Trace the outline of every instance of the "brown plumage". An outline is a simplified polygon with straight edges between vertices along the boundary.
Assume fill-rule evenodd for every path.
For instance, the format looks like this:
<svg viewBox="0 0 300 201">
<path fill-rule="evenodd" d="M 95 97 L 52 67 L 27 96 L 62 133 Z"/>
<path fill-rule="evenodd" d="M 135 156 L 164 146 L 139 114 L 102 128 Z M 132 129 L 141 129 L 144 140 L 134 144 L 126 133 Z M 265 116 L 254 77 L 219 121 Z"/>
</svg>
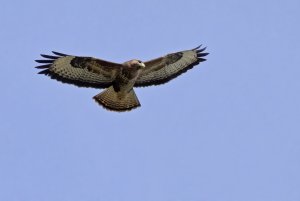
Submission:
<svg viewBox="0 0 300 201">
<path fill-rule="evenodd" d="M 147 86 L 163 84 L 185 72 L 201 62 L 205 61 L 205 56 L 209 54 L 204 52 L 205 48 L 200 49 L 201 45 L 199 47 L 189 50 L 172 53 L 143 63 L 139 60 L 134 59 L 121 64 L 116 63 L 90 57 L 81 57 L 68 55 L 56 52 L 53 52 L 54 56 L 50 55 L 40 55 L 46 59 L 44 60 L 36 60 L 36 62 L 44 64 L 35 68 L 44 69 L 38 73 L 40 74 L 44 74 L 64 83 L 72 84 L 81 87 L 106 88 L 104 91 L 93 97 L 95 101 L 108 110 L 117 111 L 127 111 L 139 107 L 140 105 L 139 101 L 134 91 L 133 87 L 145 87 Z"/>
</svg>

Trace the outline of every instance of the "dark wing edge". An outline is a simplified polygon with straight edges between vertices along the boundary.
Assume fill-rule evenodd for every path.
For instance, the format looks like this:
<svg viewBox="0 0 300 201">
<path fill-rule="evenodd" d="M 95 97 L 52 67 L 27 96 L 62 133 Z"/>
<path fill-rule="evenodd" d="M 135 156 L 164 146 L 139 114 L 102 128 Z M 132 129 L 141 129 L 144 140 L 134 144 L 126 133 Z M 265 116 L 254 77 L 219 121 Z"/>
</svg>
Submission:
<svg viewBox="0 0 300 201">
<path fill-rule="evenodd" d="M 73 57 L 75 56 L 68 55 L 63 53 L 55 52 L 57 51 L 53 51 L 51 52 L 55 55 L 51 55 L 41 54 L 41 56 L 46 59 L 34 60 L 38 63 L 44 64 L 34 67 L 38 69 L 44 69 L 41 71 L 37 73 L 39 74 L 43 74 L 50 77 L 50 78 L 58 81 L 63 83 L 75 85 L 79 87 L 94 88 L 105 88 L 110 86 L 112 82 L 106 82 L 108 83 L 102 82 L 87 82 L 83 80 L 74 79 L 66 78 L 50 70 L 50 69 L 55 61 L 62 58 L 67 57 Z M 75 57 L 76 58 L 86 58 L 84 57 Z M 101 60 L 101 62 L 107 62 L 102 60 Z"/>
<path fill-rule="evenodd" d="M 159 79 L 148 80 L 140 81 L 138 79 L 134 86 L 137 87 L 145 87 L 153 85 L 157 85 L 164 84 L 175 78 L 191 69 L 195 66 L 202 62 L 206 61 L 206 59 L 204 57 L 208 55 L 210 53 L 206 53 L 203 51 L 205 51 L 207 47 L 201 48 L 203 46 L 201 45 L 197 47 L 190 50 L 188 51 L 192 51 L 196 54 L 197 58 L 196 61 L 193 62 L 189 64 L 180 70 L 175 73 L 163 78 Z M 184 51 L 180 52 L 178 52 L 168 55 L 173 55 L 184 52 Z M 167 68 L 168 66 L 169 65 L 165 65 L 164 68 Z M 150 71 L 149 75 L 151 73 Z"/>
</svg>

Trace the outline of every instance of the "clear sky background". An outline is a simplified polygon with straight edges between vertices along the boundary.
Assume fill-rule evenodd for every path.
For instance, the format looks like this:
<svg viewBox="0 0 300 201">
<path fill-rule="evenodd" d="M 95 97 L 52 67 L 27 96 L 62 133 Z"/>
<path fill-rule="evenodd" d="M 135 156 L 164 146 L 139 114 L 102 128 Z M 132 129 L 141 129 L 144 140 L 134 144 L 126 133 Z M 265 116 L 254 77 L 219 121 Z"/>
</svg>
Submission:
<svg viewBox="0 0 300 201">
<path fill-rule="evenodd" d="M 300 201 L 300 80 L 300 49 L 300 0 L 263 0 L 251 1 L 229 0 L 210 1 L 194 0 L 126 0 L 45 1 L 31 0 L 9 0 L 1 2 L 0 15 L 1 94 L 0 117 L 0 201 L 245 201 Z M 171 52 L 193 48 L 200 44 L 208 46 L 208 60 L 190 71 L 165 85 L 154 87 L 135 89 L 143 107 L 128 113 L 116 113 L 107 111 L 97 105 L 91 98 L 101 90 L 81 88 L 60 83 L 42 75 L 37 75 L 34 59 L 38 59 L 40 53 L 48 54 L 53 50 L 75 55 L 97 57 L 112 61 L 121 62 L 134 58 L 148 60 Z"/>
</svg>

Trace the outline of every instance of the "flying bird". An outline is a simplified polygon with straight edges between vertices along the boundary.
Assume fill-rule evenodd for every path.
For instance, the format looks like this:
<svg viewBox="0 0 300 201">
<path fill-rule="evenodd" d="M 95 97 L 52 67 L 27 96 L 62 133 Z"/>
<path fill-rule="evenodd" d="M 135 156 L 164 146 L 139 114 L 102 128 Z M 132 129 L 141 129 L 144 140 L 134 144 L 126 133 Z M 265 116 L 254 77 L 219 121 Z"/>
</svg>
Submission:
<svg viewBox="0 0 300 201">
<path fill-rule="evenodd" d="M 65 54 L 53 51 L 53 55 L 40 54 L 44 59 L 34 61 L 44 64 L 36 67 L 38 69 L 44 69 L 38 73 L 47 75 L 51 78 L 66 83 L 72 84 L 80 87 L 107 88 L 92 98 L 105 108 L 109 110 L 121 112 L 131 110 L 141 106 L 139 101 L 134 91 L 133 87 L 144 87 L 163 84 L 173 79 L 207 59 L 203 58 L 209 54 L 204 52 L 206 48 L 202 48 L 199 45 L 197 48 L 168 54 L 158 58 L 144 62 L 137 59 L 130 60 L 121 64 L 91 57 L 75 56 Z"/>
</svg>

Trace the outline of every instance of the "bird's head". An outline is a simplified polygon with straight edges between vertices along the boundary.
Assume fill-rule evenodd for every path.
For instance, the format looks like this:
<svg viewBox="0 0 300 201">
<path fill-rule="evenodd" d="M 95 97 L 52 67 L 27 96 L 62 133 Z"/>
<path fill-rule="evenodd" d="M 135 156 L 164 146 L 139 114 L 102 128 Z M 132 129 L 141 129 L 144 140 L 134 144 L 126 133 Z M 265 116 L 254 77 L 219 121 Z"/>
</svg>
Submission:
<svg viewBox="0 0 300 201">
<path fill-rule="evenodd" d="M 128 62 L 128 64 L 130 67 L 145 68 L 145 65 L 142 61 L 135 59 L 131 60 Z"/>
</svg>

